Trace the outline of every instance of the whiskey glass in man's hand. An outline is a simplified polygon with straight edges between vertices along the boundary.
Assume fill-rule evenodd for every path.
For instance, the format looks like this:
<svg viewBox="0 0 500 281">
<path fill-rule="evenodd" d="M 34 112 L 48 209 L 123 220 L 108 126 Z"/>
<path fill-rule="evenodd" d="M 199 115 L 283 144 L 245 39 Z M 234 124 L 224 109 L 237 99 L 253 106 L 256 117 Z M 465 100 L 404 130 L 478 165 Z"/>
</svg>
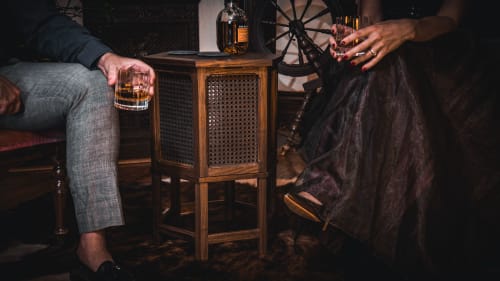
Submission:
<svg viewBox="0 0 500 281">
<path fill-rule="evenodd" d="M 148 105 L 151 98 L 149 94 L 150 80 L 150 72 L 140 70 L 137 66 L 133 65 L 128 67 L 120 68 L 118 71 L 117 81 L 115 85 L 115 92 L 114 103 L 115 107 L 124 110 L 139 111 L 148 109 Z"/>
</svg>

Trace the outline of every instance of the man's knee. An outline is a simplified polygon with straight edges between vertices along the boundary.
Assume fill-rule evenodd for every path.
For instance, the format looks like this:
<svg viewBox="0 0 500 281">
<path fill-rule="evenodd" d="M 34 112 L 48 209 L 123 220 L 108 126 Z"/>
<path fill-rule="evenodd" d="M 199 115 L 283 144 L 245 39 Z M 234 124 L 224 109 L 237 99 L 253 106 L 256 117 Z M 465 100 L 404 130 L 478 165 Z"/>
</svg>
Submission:
<svg viewBox="0 0 500 281">
<path fill-rule="evenodd" d="M 113 106 L 113 90 L 108 84 L 106 78 L 101 71 L 97 70 L 89 70 L 83 67 L 79 70 L 78 70 L 76 74 L 73 87 L 80 90 L 78 91 L 85 96 L 88 100 L 90 98 L 92 102 L 98 105 Z"/>
</svg>

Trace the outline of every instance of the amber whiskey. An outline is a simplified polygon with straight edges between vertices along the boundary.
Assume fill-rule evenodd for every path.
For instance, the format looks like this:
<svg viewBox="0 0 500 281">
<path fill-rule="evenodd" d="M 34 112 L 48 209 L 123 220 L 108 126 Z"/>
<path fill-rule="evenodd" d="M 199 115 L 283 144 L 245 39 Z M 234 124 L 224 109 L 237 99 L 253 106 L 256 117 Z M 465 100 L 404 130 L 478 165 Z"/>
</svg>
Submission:
<svg viewBox="0 0 500 281">
<path fill-rule="evenodd" d="M 238 6 L 237 1 L 229 0 L 225 0 L 225 8 L 219 12 L 216 23 L 217 45 L 220 51 L 231 54 L 243 54 L 247 52 L 248 46 L 249 31 L 248 28 L 248 19 L 244 10 Z"/>
</svg>

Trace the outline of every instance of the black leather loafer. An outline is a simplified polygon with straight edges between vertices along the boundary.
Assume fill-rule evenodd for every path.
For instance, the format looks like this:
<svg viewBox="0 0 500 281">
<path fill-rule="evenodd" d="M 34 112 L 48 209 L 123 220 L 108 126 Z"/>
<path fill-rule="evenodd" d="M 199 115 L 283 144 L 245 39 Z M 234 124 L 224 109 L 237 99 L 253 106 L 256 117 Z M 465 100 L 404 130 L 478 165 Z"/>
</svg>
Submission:
<svg viewBox="0 0 500 281">
<path fill-rule="evenodd" d="M 135 281 L 135 278 L 131 274 L 120 267 L 111 261 L 106 261 L 101 264 L 96 272 L 91 271 L 88 267 L 80 263 L 77 269 L 73 270 L 70 274 L 70 280 L 73 281 Z"/>
<path fill-rule="evenodd" d="M 294 213 L 306 219 L 316 222 L 322 222 L 319 215 L 321 211 L 322 206 L 315 203 L 293 192 L 289 192 L 284 195 L 284 202 L 289 209 Z"/>
</svg>

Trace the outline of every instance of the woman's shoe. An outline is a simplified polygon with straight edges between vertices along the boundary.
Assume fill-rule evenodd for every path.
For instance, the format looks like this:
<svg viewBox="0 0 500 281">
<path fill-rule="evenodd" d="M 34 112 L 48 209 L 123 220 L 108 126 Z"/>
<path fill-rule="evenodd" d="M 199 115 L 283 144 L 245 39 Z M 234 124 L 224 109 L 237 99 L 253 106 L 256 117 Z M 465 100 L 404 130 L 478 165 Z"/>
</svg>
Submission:
<svg viewBox="0 0 500 281">
<path fill-rule="evenodd" d="M 322 222 L 319 215 L 321 211 L 322 206 L 315 203 L 295 193 L 289 192 L 284 195 L 284 202 L 289 209 L 294 213 L 306 219 L 316 222 Z"/>
</svg>

